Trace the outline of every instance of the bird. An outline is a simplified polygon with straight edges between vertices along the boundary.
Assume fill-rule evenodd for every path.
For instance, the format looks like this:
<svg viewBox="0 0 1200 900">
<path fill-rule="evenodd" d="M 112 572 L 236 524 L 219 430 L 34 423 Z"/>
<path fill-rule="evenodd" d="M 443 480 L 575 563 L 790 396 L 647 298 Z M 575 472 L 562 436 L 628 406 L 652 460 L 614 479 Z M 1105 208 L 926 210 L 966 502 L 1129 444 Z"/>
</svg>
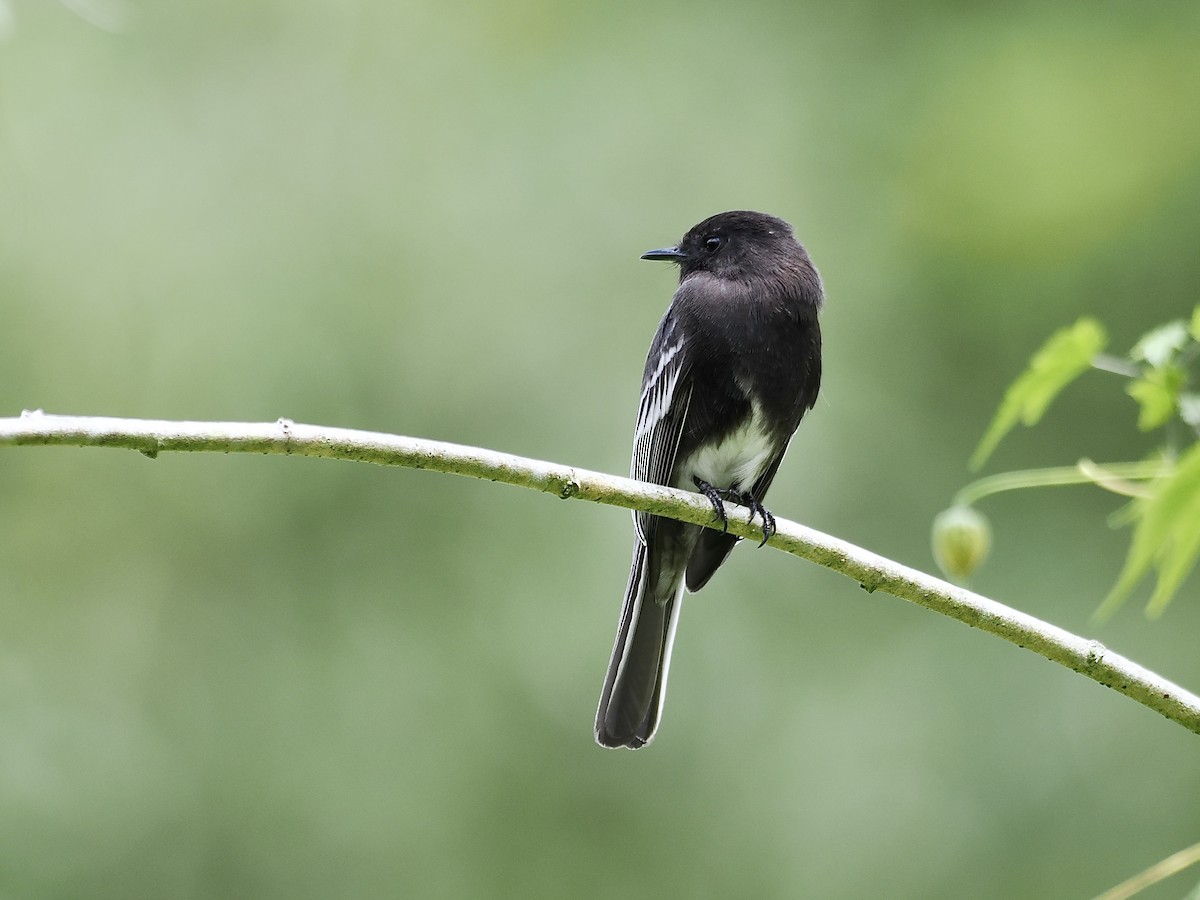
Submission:
<svg viewBox="0 0 1200 900">
<path fill-rule="evenodd" d="M 762 503 L 800 421 L 817 399 L 822 373 L 819 313 L 824 301 L 823 283 L 807 252 L 784 220 L 757 211 L 735 210 L 712 215 L 690 229 L 676 245 L 644 252 L 641 259 L 668 261 L 679 265 L 679 284 L 653 338 L 646 361 L 634 435 L 631 475 L 635 480 L 700 492 L 713 504 L 715 517 L 728 526 L 725 500 L 743 505 L 761 522 L 764 545 L 775 532 L 775 519 Z M 639 749 L 653 741 L 661 720 L 671 654 L 680 615 L 684 586 L 691 593 L 704 587 L 740 539 L 726 532 L 634 511 L 634 554 L 613 648 L 596 716 L 595 739 L 601 747 Z"/>
</svg>

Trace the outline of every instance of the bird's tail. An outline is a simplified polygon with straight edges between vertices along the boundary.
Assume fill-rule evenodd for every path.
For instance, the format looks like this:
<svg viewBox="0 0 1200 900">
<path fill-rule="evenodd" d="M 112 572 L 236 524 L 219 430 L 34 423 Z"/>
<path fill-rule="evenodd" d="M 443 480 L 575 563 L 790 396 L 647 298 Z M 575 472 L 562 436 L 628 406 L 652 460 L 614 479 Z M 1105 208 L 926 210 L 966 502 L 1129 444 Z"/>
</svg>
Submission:
<svg viewBox="0 0 1200 900">
<path fill-rule="evenodd" d="M 637 538 L 629 579 L 614 646 L 597 713 L 595 732 L 597 742 L 604 747 L 637 749 L 649 743 L 655 735 L 661 716 L 672 646 L 681 608 L 682 572 L 673 578 L 669 573 L 653 572 L 648 547 Z M 662 563 L 662 553 L 655 562 Z"/>
</svg>

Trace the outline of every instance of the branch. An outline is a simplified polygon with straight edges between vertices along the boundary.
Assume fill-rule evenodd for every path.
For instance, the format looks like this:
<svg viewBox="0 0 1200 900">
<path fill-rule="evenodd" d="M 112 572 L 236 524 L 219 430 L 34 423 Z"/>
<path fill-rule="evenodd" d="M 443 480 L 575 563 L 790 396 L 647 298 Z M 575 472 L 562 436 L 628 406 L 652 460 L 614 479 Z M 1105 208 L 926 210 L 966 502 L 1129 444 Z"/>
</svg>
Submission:
<svg viewBox="0 0 1200 900">
<path fill-rule="evenodd" d="M 275 423 L 209 423 L 47 415 L 35 410 L 16 418 L 0 418 L 0 446 L 45 445 L 100 446 L 134 449 L 152 457 L 163 451 L 241 452 L 334 458 L 452 473 L 539 490 L 566 499 L 581 499 L 642 511 L 712 528 L 720 524 L 707 500 L 701 495 L 576 468 L 461 445 L 379 433 L 297 424 L 283 418 Z M 823 533 L 783 519 L 776 519 L 777 531 L 768 545 L 845 574 L 871 592 L 878 590 L 946 615 L 1046 657 L 1129 697 L 1200 735 L 1200 698 L 1096 642 L 1075 635 L 1023 613 Z M 761 532 L 749 522 L 745 509 L 729 509 L 729 531 L 745 538 L 761 538 Z"/>
<path fill-rule="evenodd" d="M 1200 862 L 1200 842 L 1163 859 L 1147 869 L 1098 896 L 1095 900 L 1126 900 L 1149 887 L 1176 874 L 1186 868 Z M 1195 896 L 1194 891 L 1187 896 Z"/>
</svg>

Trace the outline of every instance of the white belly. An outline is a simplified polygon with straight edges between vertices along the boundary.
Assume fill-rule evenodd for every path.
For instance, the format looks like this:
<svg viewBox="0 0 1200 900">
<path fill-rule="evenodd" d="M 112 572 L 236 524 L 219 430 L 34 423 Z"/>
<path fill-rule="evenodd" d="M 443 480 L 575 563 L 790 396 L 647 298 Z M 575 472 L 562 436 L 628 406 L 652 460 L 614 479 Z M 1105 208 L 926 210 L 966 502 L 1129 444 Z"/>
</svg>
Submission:
<svg viewBox="0 0 1200 900">
<path fill-rule="evenodd" d="M 697 477 L 720 489 L 732 488 L 749 490 L 768 465 L 775 449 L 761 425 L 761 411 L 755 406 L 751 416 L 744 425 L 728 435 L 720 444 L 705 447 L 694 453 L 686 466 L 679 467 L 679 483 L 674 486 L 686 489 L 694 489 L 693 477 Z"/>
</svg>

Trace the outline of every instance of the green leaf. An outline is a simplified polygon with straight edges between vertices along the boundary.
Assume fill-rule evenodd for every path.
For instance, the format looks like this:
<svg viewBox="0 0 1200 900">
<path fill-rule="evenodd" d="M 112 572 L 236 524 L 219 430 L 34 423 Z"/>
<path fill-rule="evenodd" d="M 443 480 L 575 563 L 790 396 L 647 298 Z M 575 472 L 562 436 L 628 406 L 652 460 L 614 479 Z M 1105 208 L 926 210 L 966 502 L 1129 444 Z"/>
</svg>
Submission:
<svg viewBox="0 0 1200 900">
<path fill-rule="evenodd" d="M 1194 311 L 1191 320 L 1189 329 L 1191 337 L 1200 343 L 1200 305 L 1198 305 Z"/>
<path fill-rule="evenodd" d="M 1190 393 L 1184 393 L 1179 395 L 1178 401 L 1180 410 L 1180 415 L 1184 422 L 1194 428 L 1200 429 L 1200 394 Z"/>
<path fill-rule="evenodd" d="M 1182 320 L 1175 320 L 1152 330 L 1141 337 L 1130 352 L 1130 359 L 1144 361 L 1157 368 L 1167 365 L 1187 343 L 1189 339 L 1188 324 Z"/>
<path fill-rule="evenodd" d="M 1186 380 L 1185 372 L 1177 366 L 1170 365 L 1159 368 L 1152 368 L 1142 377 L 1130 383 L 1126 389 L 1128 394 L 1136 400 L 1140 407 L 1138 422 L 1138 428 L 1144 432 L 1160 427 L 1172 418 L 1179 406 L 1180 392 Z"/>
<path fill-rule="evenodd" d="M 1103 349 L 1107 339 L 1104 329 L 1096 320 L 1084 317 L 1077 321 L 1073 326 L 1059 330 L 1034 355 L 1028 369 L 1011 385 L 970 462 L 971 469 L 976 470 L 984 463 L 1004 436 L 1020 421 L 1028 427 L 1036 424 L 1055 397 L 1089 367 L 1094 356 Z"/>
<path fill-rule="evenodd" d="M 1200 554 L 1200 444 L 1196 444 L 1180 459 L 1173 473 L 1154 485 L 1152 495 L 1135 503 L 1135 529 L 1126 561 L 1115 585 L 1096 613 L 1097 619 L 1105 619 L 1120 606 L 1131 590 L 1153 566 L 1157 569 L 1156 585 L 1147 608 L 1147 615 L 1158 617 L 1195 565 Z"/>
</svg>

